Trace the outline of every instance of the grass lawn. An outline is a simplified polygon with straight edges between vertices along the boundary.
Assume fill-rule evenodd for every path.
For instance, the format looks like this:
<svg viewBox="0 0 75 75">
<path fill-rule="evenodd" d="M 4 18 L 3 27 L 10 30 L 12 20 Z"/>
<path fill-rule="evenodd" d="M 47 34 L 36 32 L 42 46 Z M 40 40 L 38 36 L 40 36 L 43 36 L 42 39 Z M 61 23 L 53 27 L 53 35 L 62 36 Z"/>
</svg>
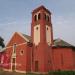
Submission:
<svg viewBox="0 0 75 75">
<path fill-rule="evenodd" d="M 21 73 L 13 72 L 1 71 L 0 70 L 0 75 L 44 75 L 42 74 L 32 74 L 28 73 L 28 74 Z M 45 75 L 46 75 L 46 74 L 45 73 Z"/>
<path fill-rule="evenodd" d="M 0 75 L 75 75 L 75 71 L 56 71 L 50 72 L 47 74 L 35 74 L 29 73 L 27 74 L 14 72 L 9 72 L 1 70 L 0 71 Z"/>
</svg>

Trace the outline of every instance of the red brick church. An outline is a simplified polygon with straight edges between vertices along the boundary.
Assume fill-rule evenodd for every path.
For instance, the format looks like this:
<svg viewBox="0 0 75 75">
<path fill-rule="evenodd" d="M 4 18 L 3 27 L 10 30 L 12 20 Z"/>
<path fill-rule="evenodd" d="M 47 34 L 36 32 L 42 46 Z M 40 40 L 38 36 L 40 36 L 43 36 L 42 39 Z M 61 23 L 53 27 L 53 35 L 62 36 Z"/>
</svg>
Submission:
<svg viewBox="0 0 75 75">
<path fill-rule="evenodd" d="M 14 71 L 24 73 L 30 72 L 35 73 L 46 73 L 53 70 L 53 71 L 58 70 L 75 70 L 75 47 L 68 43 L 63 40 L 59 39 L 57 39 L 53 40 L 53 31 L 51 19 L 51 12 L 43 6 L 41 6 L 37 8 L 32 11 L 32 15 L 31 32 L 31 36 L 26 35 L 18 32 L 15 32 L 10 40 L 6 46 L 4 51 L 4 55 L 1 60 L 1 62 L 2 66 L 5 71 Z"/>
</svg>

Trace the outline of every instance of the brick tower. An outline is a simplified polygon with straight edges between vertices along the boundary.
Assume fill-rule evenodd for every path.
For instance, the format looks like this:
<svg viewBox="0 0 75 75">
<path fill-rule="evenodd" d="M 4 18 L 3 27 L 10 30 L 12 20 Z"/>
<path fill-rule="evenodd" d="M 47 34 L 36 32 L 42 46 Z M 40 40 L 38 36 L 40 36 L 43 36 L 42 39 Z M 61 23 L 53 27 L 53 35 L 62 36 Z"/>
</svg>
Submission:
<svg viewBox="0 0 75 75">
<path fill-rule="evenodd" d="M 43 73 L 47 72 L 52 69 L 51 54 L 52 49 L 51 48 L 53 40 L 52 23 L 51 25 L 51 12 L 43 6 L 41 6 L 33 10 L 32 14 L 32 18 L 31 33 L 33 43 L 32 56 L 32 71 L 34 72 L 38 72 Z"/>
</svg>

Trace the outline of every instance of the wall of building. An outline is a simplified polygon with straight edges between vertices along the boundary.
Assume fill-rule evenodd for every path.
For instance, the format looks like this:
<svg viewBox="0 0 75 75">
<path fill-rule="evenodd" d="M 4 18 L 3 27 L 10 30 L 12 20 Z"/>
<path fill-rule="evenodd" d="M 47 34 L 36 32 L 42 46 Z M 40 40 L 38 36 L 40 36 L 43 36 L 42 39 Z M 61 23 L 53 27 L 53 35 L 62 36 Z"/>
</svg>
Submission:
<svg viewBox="0 0 75 75">
<path fill-rule="evenodd" d="M 13 46 L 13 44 L 21 44 L 26 42 L 25 39 L 23 37 L 21 37 L 22 35 L 16 32 L 12 36 L 10 39 L 7 44 L 6 47 Z M 21 35 L 21 36 L 20 35 Z"/>
<path fill-rule="evenodd" d="M 52 53 L 53 57 L 53 61 L 54 67 L 53 66 L 54 70 L 73 70 L 74 65 L 73 60 L 73 56 L 72 49 L 70 48 L 61 48 L 57 47 L 59 48 L 53 48 L 52 52 L 53 54 Z"/>
<path fill-rule="evenodd" d="M 18 47 L 17 47 L 16 51 L 17 49 L 16 56 L 16 61 L 17 67 L 16 65 L 16 70 L 29 72 L 31 71 L 31 47 L 27 46 L 27 43 L 26 45 L 22 45 Z M 23 51 L 23 54 L 20 52 Z"/>
<path fill-rule="evenodd" d="M 15 71 L 20 72 L 30 72 L 31 70 L 31 53 L 32 47 L 29 47 L 26 41 L 24 40 L 26 39 L 24 39 L 16 33 L 15 33 L 9 42 L 6 47 L 6 52 L 5 53 L 7 57 L 5 59 L 4 64 L 9 64 L 5 66 L 4 65 L 4 69 L 8 69 L 8 70 L 12 71 L 12 67 L 13 63 L 12 60 L 13 62 L 13 58 L 15 58 L 15 65 L 14 63 L 15 67 Z M 16 44 L 15 53 L 13 53 L 14 49 L 14 44 Z"/>
<path fill-rule="evenodd" d="M 75 48 L 72 48 L 73 57 L 73 61 L 74 65 L 73 66 L 75 71 Z"/>
</svg>

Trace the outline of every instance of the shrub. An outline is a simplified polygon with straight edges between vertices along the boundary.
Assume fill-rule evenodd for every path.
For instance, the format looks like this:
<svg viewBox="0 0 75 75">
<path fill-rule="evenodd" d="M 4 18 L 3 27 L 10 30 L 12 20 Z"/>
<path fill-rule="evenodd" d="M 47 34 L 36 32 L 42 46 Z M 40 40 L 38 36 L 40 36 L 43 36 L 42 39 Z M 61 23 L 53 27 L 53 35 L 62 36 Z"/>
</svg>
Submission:
<svg viewBox="0 0 75 75">
<path fill-rule="evenodd" d="M 75 75 L 75 71 L 51 71 L 47 74 L 50 75 Z"/>
</svg>

